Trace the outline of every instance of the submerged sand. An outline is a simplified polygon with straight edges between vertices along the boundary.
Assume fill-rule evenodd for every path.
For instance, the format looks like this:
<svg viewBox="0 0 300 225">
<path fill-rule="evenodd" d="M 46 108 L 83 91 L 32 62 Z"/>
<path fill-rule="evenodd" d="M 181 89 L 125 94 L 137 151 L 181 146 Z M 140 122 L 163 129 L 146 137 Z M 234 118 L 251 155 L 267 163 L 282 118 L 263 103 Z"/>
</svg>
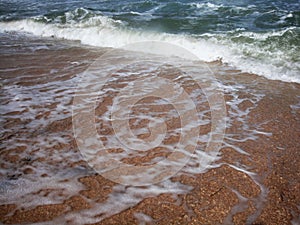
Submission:
<svg viewBox="0 0 300 225">
<path fill-rule="evenodd" d="M 73 134 L 71 109 L 74 91 L 63 86 L 55 90 L 56 84 L 70 80 L 87 68 L 91 62 L 106 50 L 102 50 L 73 46 L 69 48 L 28 51 L 17 50 L 13 53 L 0 52 L 1 98 L 1 130 L 0 171 L 2 196 L 0 206 L 0 221 L 4 224 L 30 224 L 39 222 L 65 224 L 300 224 L 300 111 L 299 104 L 300 88 L 299 84 L 268 80 L 257 75 L 242 73 L 218 62 L 209 64 L 216 76 L 224 86 L 240 86 L 236 90 L 225 89 L 224 94 L 227 112 L 230 118 L 230 125 L 226 129 L 225 142 L 220 151 L 220 158 L 215 161 L 212 168 L 195 174 L 182 173 L 170 179 L 174 183 L 179 183 L 192 188 L 184 193 L 165 192 L 158 195 L 147 195 L 137 198 L 137 204 L 131 202 L 122 208 L 101 210 L 101 203 L 109 202 L 117 184 L 96 173 L 81 157 Z M 16 192 L 24 192 L 22 185 L 10 188 L 6 183 L 17 183 L 24 179 L 49 180 L 61 176 L 60 183 L 69 185 L 73 183 L 76 187 L 68 192 L 68 188 L 52 185 L 48 188 L 42 186 L 31 191 L 18 199 Z M 104 123 L 101 119 L 115 96 L 109 93 L 100 101 L 96 109 L 97 121 L 101 126 L 96 129 L 104 136 L 114 133 L 109 123 Z M 166 157 L 169 153 L 163 149 L 156 148 L 150 151 L 146 156 L 128 158 L 123 161 L 133 165 L 145 163 L 156 157 Z M 32 98 L 19 96 L 19 100 L 13 99 L 17 96 L 9 95 L 7 87 L 16 86 L 34 90 Z M 167 112 L 173 107 L 167 104 L 157 108 L 153 103 L 156 99 L 149 98 L 140 102 L 150 112 Z M 137 77 L 133 75 L 126 78 L 116 76 L 115 80 L 106 84 L 109 88 L 121 88 Z M 192 79 L 180 83 L 191 93 L 199 88 Z M 56 94 L 53 102 L 42 100 L 43 92 Z M 167 122 L 169 131 L 178 128 L 178 118 Z M 130 189 L 127 185 L 114 200 L 122 202 L 122 192 L 126 197 Z M 175 79 L 179 75 L 166 69 L 164 74 Z M 179 137 L 172 137 L 164 142 L 169 144 L 176 143 Z M 17 102 L 18 108 L 8 110 L 10 102 Z M 207 102 L 198 106 L 200 111 L 208 108 Z M 201 129 L 201 133 L 209 133 L 209 124 Z M 122 149 L 110 149 L 109 143 L 106 147 L 112 152 L 122 152 Z M 53 136 L 53 144 L 49 146 L 46 139 Z M 27 197 L 32 200 L 32 204 L 23 202 Z M 144 124 L 135 125 L 132 119 L 130 126 L 147 126 Z M 69 171 L 66 176 L 61 175 L 61 170 Z M 143 110 L 137 107 L 133 113 L 138 113 Z M 58 141 L 58 135 L 68 141 Z M 54 202 L 41 201 L 46 197 Z M 63 102 L 64 109 L 57 107 Z M 247 112 L 243 118 L 240 112 Z M 253 134 L 244 134 L 252 130 Z M 141 134 L 140 138 L 147 138 Z M 147 190 L 147 186 L 141 188 Z"/>
</svg>

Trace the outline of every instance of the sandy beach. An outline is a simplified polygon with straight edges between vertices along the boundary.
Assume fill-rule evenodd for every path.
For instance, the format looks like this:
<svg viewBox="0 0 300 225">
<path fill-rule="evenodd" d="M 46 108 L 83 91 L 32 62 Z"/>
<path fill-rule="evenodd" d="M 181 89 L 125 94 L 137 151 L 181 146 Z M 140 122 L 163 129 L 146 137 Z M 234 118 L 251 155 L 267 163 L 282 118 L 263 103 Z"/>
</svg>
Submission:
<svg viewBox="0 0 300 225">
<path fill-rule="evenodd" d="M 90 47 L 76 46 L 76 43 L 48 40 L 48 49 L 40 49 L 45 40 L 36 38 L 16 37 L 14 47 L 7 48 L 3 45 L 0 52 L 1 87 L 0 91 L 1 111 L 0 189 L 1 193 L 0 212 L 0 221 L 4 224 L 187 224 L 291 224 L 295 225 L 300 223 L 300 108 L 299 104 L 300 84 L 269 80 L 253 74 L 243 73 L 219 62 L 215 62 L 208 64 L 222 85 L 228 118 L 224 140 L 219 154 L 210 167 L 198 173 L 195 167 L 187 165 L 185 169 L 164 182 L 154 185 L 137 187 L 118 184 L 98 174 L 83 158 L 77 146 L 72 127 L 72 105 L 75 91 L 74 85 L 77 75 L 85 71 L 95 59 L 108 50 Z M 99 97 L 95 112 L 97 129 L 107 150 L 113 154 L 124 154 L 124 149 L 110 146 L 110 138 L 114 133 L 109 120 L 105 120 L 106 114 L 117 93 L 108 91 L 124 88 L 131 82 L 137 79 L 137 75 L 128 71 L 118 71 L 111 81 L 106 83 L 104 95 Z M 161 118 L 165 118 L 167 131 L 173 133 L 180 125 L 180 117 L 167 117 L 174 107 L 166 102 L 156 106 L 157 98 L 146 98 L 139 101 L 132 111 L 133 115 L 156 113 Z M 152 160 L 166 157 L 171 154 L 170 149 L 163 147 L 156 147 L 139 156 L 129 155 L 122 160 L 125 164 L 136 165 L 154 164 Z M 185 78 L 177 81 L 189 94 L 200 93 L 197 98 L 201 99 L 203 94 L 193 79 Z M 162 68 L 158 76 L 164 76 L 175 81 L 181 75 L 179 71 Z M 134 115 L 128 124 L 134 130 L 147 128 L 148 119 L 137 124 Z M 198 101 L 197 111 L 206 111 L 203 115 L 210 121 L 209 103 Z M 163 141 L 164 146 L 171 146 L 179 141 L 179 136 L 169 135 Z M 204 135 L 210 132 L 211 122 L 200 127 L 199 134 Z M 19 43 L 26 43 L 35 50 L 17 47 Z M 137 138 L 144 139 L 150 136 L 146 133 L 137 134 Z M 126 73 L 130 74 L 125 77 L 120 75 Z M 206 143 L 198 143 L 200 147 Z M 2 42 L 7 38 L 2 36 Z"/>
</svg>

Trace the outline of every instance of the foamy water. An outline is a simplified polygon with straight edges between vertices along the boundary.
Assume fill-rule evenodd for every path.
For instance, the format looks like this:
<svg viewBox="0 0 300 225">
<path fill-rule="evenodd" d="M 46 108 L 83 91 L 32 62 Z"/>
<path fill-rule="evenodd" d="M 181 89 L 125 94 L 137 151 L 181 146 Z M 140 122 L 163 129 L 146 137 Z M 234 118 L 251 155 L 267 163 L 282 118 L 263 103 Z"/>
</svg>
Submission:
<svg viewBox="0 0 300 225">
<path fill-rule="evenodd" d="M 70 66 L 68 71 L 77 75 L 61 80 L 63 70 L 58 69 L 56 74 L 44 74 L 58 78 L 50 82 L 25 84 L 26 79 L 34 79 L 34 65 L 41 65 L 43 59 L 36 57 L 30 64 L 21 68 L 28 75 L 7 77 L 1 81 L 1 110 L 2 156 L 8 158 L 1 162 L 0 201 L 6 204 L 16 204 L 17 208 L 11 214 L 20 209 L 32 209 L 39 205 L 48 204 L 58 204 L 75 195 L 81 196 L 90 204 L 90 208 L 74 212 L 68 210 L 62 215 L 49 222 L 38 224 L 69 223 L 75 224 L 94 223 L 135 206 L 146 198 L 158 196 L 165 193 L 173 194 L 174 199 L 180 200 L 179 196 L 190 192 L 195 188 L 170 179 L 170 174 L 158 171 L 163 167 L 169 167 L 173 177 L 182 175 L 192 177 L 223 165 L 217 162 L 222 156 L 219 151 L 223 148 L 231 148 L 239 154 L 252 156 L 239 144 L 249 140 L 255 140 L 272 135 L 261 128 L 261 124 L 252 124 L 248 122 L 248 115 L 264 96 L 263 91 L 255 91 L 241 84 L 224 82 L 215 79 L 211 70 L 201 62 L 186 61 L 176 57 L 170 58 L 121 50 L 115 50 L 104 56 L 83 73 L 76 74 L 76 66 L 84 66 L 85 60 L 72 60 L 72 49 L 66 48 L 66 53 L 70 54 L 65 64 Z M 261 212 L 268 190 L 262 183 L 261 178 L 246 165 L 236 162 L 227 164 L 232 168 L 249 176 L 262 192 L 254 199 L 249 199 L 237 190 L 232 190 L 240 201 L 231 211 L 225 220 L 230 223 L 234 214 L 246 208 L 249 201 L 254 202 L 257 211 L 248 218 L 249 223 L 253 222 Z M 115 184 L 105 200 L 96 197 L 91 199 L 81 194 L 86 188 L 79 179 L 96 173 L 93 168 L 106 177 L 122 184 Z M 106 168 L 101 164 L 112 159 L 130 165 L 136 164 L 135 158 L 140 159 L 142 164 L 148 169 L 115 177 L 113 164 L 107 164 Z M 82 114 L 89 118 L 86 113 L 95 113 L 93 122 L 97 137 L 84 133 L 87 120 L 76 121 L 78 115 Z M 101 155 L 101 151 L 94 151 L 94 145 L 100 143 L 99 137 L 102 142 L 102 147 L 108 149 L 122 149 L 122 151 L 106 152 L 105 156 Z M 148 215 L 137 213 L 135 216 L 141 224 L 154 220 Z M 144 158 L 154 148 L 161 148 L 157 155 L 144 162 Z M 223 114 L 225 105 L 222 92 L 230 96 L 232 100 L 226 101 L 227 114 Z M 237 132 L 229 132 L 236 121 L 242 124 Z M 209 126 L 209 131 L 202 134 L 197 134 L 205 126 Z M 72 114 L 76 126 L 73 134 L 71 125 Z M 55 52 L 49 44 L 48 53 L 55 57 Z M 72 102 L 73 97 L 83 97 L 82 101 Z M 14 70 L 11 68 L 4 68 L 1 73 Z M 252 93 L 247 96 L 240 96 L 241 92 Z M 97 112 L 96 103 L 103 108 Z M 34 56 L 40 51 L 27 53 Z M 242 106 L 243 102 L 248 102 L 249 106 Z M 80 149 L 76 148 L 74 136 Z M 195 80 L 201 86 L 195 87 Z M 224 132 L 225 125 L 229 131 Z M 160 164 L 162 167 L 152 167 Z"/>
<path fill-rule="evenodd" d="M 225 33 L 219 34 L 204 33 L 199 35 L 181 34 L 172 34 L 163 32 L 142 30 L 134 29 L 127 27 L 123 21 L 113 19 L 109 17 L 101 15 L 95 15 L 83 8 L 74 11 L 65 13 L 66 23 L 58 23 L 63 18 L 59 18 L 54 24 L 52 20 L 46 23 L 47 18 L 40 17 L 8 22 L 0 22 L 0 32 L 8 31 L 27 32 L 36 35 L 46 37 L 52 37 L 70 40 L 78 40 L 83 44 L 101 47 L 106 47 L 121 48 L 129 44 L 147 41 L 157 41 L 180 46 L 197 56 L 201 60 L 208 62 L 221 59 L 223 63 L 226 63 L 245 72 L 261 75 L 272 80 L 280 80 L 288 82 L 300 82 L 299 73 L 299 58 L 296 54 L 298 47 L 293 45 L 287 46 L 282 50 L 283 46 L 273 47 L 284 37 L 286 41 L 297 42 L 297 36 L 299 31 L 297 27 L 291 27 L 283 29 L 279 31 L 270 31 L 262 33 L 258 33 L 239 29 Z M 82 11 L 86 12 L 83 15 L 78 13 Z M 77 13 L 82 16 L 82 20 L 78 17 Z"/>
</svg>

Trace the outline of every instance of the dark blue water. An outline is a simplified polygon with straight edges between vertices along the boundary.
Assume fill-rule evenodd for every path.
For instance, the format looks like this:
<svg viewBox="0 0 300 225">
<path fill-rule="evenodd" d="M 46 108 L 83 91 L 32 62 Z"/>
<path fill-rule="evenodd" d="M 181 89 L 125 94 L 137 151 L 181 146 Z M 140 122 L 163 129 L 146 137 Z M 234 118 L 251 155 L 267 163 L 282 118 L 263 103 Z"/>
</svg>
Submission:
<svg viewBox="0 0 300 225">
<path fill-rule="evenodd" d="M 117 47 L 137 41 L 152 40 L 179 43 L 188 49 L 196 49 L 194 53 L 198 55 L 201 60 L 210 61 L 219 59 L 242 70 L 259 74 L 271 79 L 300 82 L 300 5 L 299 0 L 263 0 L 244 1 L 232 0 L 221 0 L 199 1 L 186 0 L 174 1 L 167 0 L 161 1 L 135 1 L 131 0 L 121 1 L 104 1 L 50 0 L 46 2 L 35 0 L 1 0 L 0 5 L 0 31 L 10 31 L 27 32 L 42 36 L 50 36 L 59 38 L 80 40 L 82 43 L 104 47 Z"/>
<path fill-rule="evenodd" d="M 37 16 L 44 15 L 53 20 L 58 16 L 62 15 L 66 12 L 81 8 L 89 9 L 91 12 L 108 16 L 114 19 L 124 21 L 127 25 L 135 28 L 152 29 L 156 30 L 159 29 L 166 32 L 175 33 L 185 32 L 195 34 L 210 32 L 222 32 L 242 28 L 251 31 L 262 31 L 272 29 L 279 29 L 294 26 L 299 26 L 300 22 L 300 4 L 298 0 L 292 0 L 286 1 L 278 0 L 274 1 L 268 0 L 242 1 L 237 0 L 233 1 L 215 0 L 209 1 L 192 1 L 188 0 L 174 1 L 134 1 L 130 0 L 122 1 L 74 1 L 68 0 L 66 1 L 52 0 L 44 2 L 38 0 L 12 1 L 5 0 L 0 2 L 0 17 L 2 21 L 22 19 Z"/>
</svg>

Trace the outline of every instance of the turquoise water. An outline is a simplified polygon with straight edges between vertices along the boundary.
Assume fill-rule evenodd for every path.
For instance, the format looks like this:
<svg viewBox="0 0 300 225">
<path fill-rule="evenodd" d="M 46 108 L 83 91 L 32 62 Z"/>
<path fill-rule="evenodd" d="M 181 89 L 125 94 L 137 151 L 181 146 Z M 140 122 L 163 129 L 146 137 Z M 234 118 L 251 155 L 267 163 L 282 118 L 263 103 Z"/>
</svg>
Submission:
<svg viewBox="0 0 300 225">
<path fill-rule="evenodd" d="M 247 72 L 259 74 L 271 79 L 277 79 L 290 82 L 300 82 L 300 27 L 300 4 L 298 0 L 280 1 L 263 1 L 259 0 L 251 1 L 224 1 L 218 0 L 212 1 L 191 1 L 187 0 L 175 1 L 91 1 L 61 1 L 55 0 L 43 2 L 37 0 L 11 1 L 0 1 L 0 32 L 10 31 L 27 32 L 42 36 L 49 36 L 80 41 L 84 44 L 106 47 L 114 47 L 118 48 L 137 41 L 164 41 L 183 46 L 198 56 L 200 60 L 209 61 L 221 59 L 225 63 Z"/>
</svg>

